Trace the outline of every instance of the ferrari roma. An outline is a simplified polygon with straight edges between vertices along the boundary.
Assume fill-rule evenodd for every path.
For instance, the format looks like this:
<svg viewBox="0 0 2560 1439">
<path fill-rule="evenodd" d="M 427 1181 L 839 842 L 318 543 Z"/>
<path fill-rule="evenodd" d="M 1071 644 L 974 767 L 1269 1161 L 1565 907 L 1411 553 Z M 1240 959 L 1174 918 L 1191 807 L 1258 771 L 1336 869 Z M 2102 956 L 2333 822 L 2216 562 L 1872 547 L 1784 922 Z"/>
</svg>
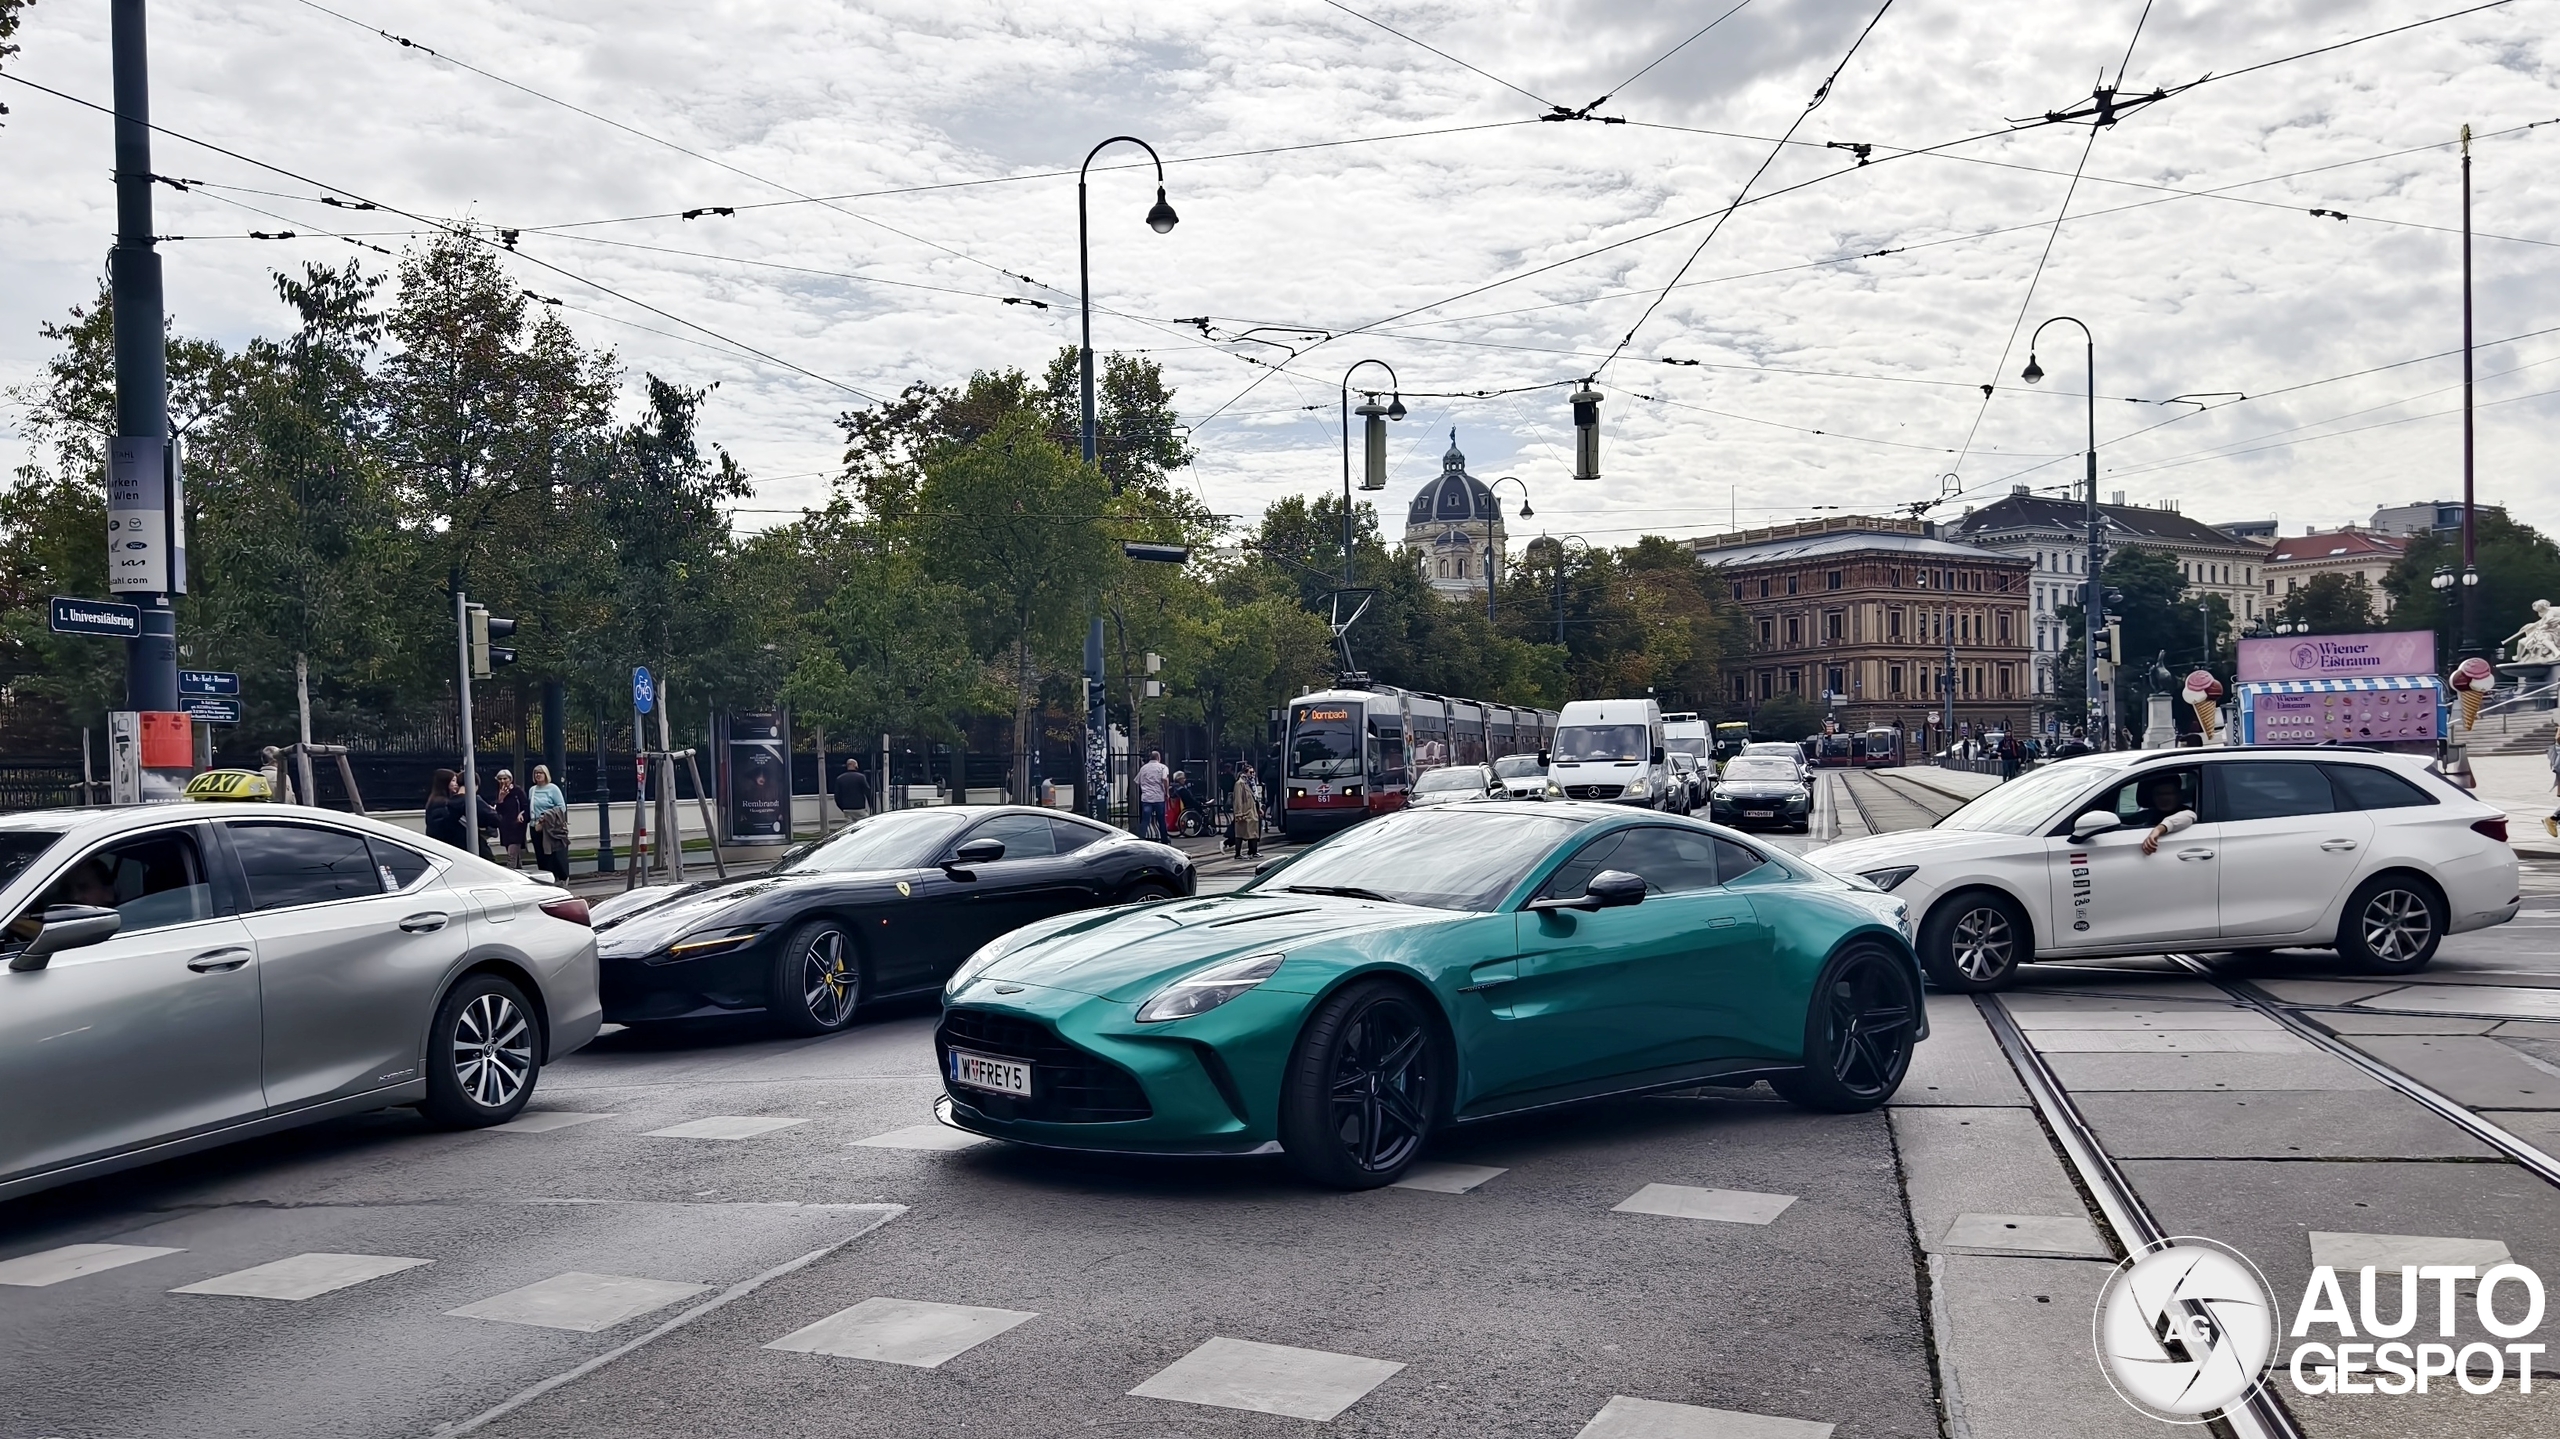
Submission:
<svg viewBox="0 0 2560 1439">
<path fill-rule="evenodd" d="M 632 1024 L 762 1009 L 787 1031 L 815 1035 L 841 1030 L 871 1000 L 936 989 L 971 950 L 1019 926 L 1078 911 L 1192 894 L 1194 869 L 1182 852 L 1061 811 L 1029 807 L 943 806 L 883 813 L 789 854 L 760 876 L 688 885 L 647 887 L 606 900 L 594 909 L 604 1021 Z"/>
<path fill-rule="evenodd" d="M 1893 1094 L 1927 1025 L 1904 905 L 1865 882 L 1835 875 L 1705 823 L 1596 803 L 1557 802 L 1531 807 L 1468 805 L 1408 810 L 1369 821 L 1270 866 L 1232 896 L 1164 902 L 1032 923 L 984 946 L 949 980 L 936 1045 L 946 1090 L 936 1114 L 958 1129 L 1037 1146 L 1163 1154 L 1282 1153 L 1311 1181 L 1352 1189 L 1393 1183 L 1443 1128 L 1594 1097 L 1764 1079 L 1797 1104 L 1839 1112 L 1869 1109 Z"/>
</svg>

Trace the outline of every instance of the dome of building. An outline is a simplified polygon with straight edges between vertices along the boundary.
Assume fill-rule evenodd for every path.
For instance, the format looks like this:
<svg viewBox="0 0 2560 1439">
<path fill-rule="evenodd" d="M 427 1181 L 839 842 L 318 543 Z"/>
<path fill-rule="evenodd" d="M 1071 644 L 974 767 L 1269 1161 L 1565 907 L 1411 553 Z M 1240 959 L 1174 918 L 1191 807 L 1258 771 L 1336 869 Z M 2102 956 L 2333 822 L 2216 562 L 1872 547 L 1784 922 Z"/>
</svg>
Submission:
<svg viewBox="0 0 2560 1439">
<path fill-rule="evenodd" d="M 1408 529 L 1438 523 L 1499 522 L 1499 508 L 1490 487 L 1465 472 L 1465 457 L 1458 447 L 1454 428 L 1449 449 L 1443 457 L 1441 474 L 1418 491 L 1409 508 Z"/>
</svg>

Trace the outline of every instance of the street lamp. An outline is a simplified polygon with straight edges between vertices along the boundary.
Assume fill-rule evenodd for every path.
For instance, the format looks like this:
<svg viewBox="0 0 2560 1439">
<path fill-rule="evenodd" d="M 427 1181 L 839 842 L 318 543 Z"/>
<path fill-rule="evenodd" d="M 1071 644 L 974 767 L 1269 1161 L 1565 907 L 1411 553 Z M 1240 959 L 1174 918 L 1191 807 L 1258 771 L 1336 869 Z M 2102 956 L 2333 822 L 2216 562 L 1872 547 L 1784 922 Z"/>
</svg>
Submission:
<svg viewBox="0 0 2560 1439">
<path fill-rule="evenodd" d="M 2091 738 L 2095 742 L 2101 717 L 2096 637 L 2098 618 L 2102 613 L 2101 577 L 2104 561 L 2100 510 L 2098 504 L 2097 453 L 2094 399 L 2094 338 L 2085 323 L 2072 316 L 2053 316 L 2041 324 L 2031 339 L 2030 357 L 2021 377 L 2029 384 L 2039 383 L 2045 375 L 2033 347 L 2050 324 L 2067 321 L 2083 330 L 2088 387 L 2086 391 L 2088 443 L 2085 468 L 2087 553 L 2084 593 L 2084 634 L 2085 694 Z"/>
<path fill-rule="evenodd" d="M 1563 588 L 1564 567 L 1567 556 L 1566 541 L 1580 545 L 1586 557 L 1595 550 L 1590 542 L 1576 533 L 1558 537 L 1541 536 L 1533 545 L 1542 544 L 1552 546 L 1555 553 L 1553 584 L 1555 612 L 1555 643 L 1562 647 L 1565 643 L 1565 618 Z"/>
<path fill-rule="evenodd" d="M 1364 404 L 1357 409 L 1364 421 L 1364 470 L 1361 491 L 1380 491 L 1386 489 L 1386 420 L 1401 420 L 1408 414 L 1400 398 L 1400 380 L 1389 363 L 1365 358 L 1347 369 L 1341 382 L 1343 485 L 1343 588 L 1354 587 L 1354 528 L 1350 458 L 1349 454 L 1350 378 L 1361 367 L 1374 364 L 1389 371 L 1392 402 L 1383 408 L 1376 403 L 1374 391 L 1364 391 Z"/>
<path fill-rule="evenodd" d="M 1487 587 L 1487 615 L 1490 622 L 1498 619 L 1495 595 L 1495 586 L 1498 579 L 1491 527 L 1489 524 L 1485 554 L 1485 572 Z M 1534 515 L 1525 483 L 1514 476 L 1503 476 L 1487 482 L 1488 491 L 1503 483 L 1511 483 L 1521 488 L 1523 499 L 1519 514 L 1523 520 Z M 1499 504 L 1497 500 L 1493 524 L 1499 524 Z"/>
</svg>

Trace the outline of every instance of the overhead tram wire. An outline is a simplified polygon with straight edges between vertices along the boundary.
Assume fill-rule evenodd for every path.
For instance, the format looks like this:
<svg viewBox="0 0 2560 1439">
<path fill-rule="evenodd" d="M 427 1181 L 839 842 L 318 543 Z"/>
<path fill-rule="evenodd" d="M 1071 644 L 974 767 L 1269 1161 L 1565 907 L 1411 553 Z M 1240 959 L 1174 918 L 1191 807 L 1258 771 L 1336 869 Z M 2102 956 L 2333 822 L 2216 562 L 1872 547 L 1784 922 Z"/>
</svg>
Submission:
<svg viewBox="0 0 2560 1439">
<path fill-rule="evenodd" d="M 1550 121 L 1590 120 L 1595 118 L 1592 112 L 1639 81 L 1646 75 L 1746 7 L 1750 0 L 1738 0 L 1731 7 L 1642 67 L 1637 72 L 1577 110 L 1567 110 L 1559 106 L 1540 119 Z M 1615 124 L 1629 123 L 1622 118 L 1607 118 L 1602 123 Z"/>
<path fill-rule="evenodd" d="M 1527 98 L 1550 110 L 1566 109 L 1537 94 L 1372 17 L 1352 9 L 1338 0 L 1321 0 L 1328 6 L 1429 52 L 1466 70 Z"/>
<path fill-rule="evenodd" d="M 500 245 L 471 226 L 369 199 L 353 188 L 330 186 L 315 178 L 154 122 L 143 122 L 152 132 L 331 193 L 350 195 L 373 207 L 520 260 L 719 341 L 779 367 L 853 395 L 874 405 L 885 401 L 850 384 L 809 369 L 540 258 Z M 0 78 L 111 117 L 114 109 L 4 71 L 0 71 Z"/>
</svg>

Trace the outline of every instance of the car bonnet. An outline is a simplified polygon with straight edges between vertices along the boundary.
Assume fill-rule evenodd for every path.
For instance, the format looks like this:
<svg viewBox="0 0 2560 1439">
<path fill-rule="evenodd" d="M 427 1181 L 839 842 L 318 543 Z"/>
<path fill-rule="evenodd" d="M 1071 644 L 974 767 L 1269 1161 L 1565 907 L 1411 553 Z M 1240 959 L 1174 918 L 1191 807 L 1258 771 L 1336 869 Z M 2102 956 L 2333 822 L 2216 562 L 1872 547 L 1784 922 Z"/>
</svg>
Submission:
<svg viewBox="0 0 2560 1439">
<path fill-rule="evenodd" d="M 1207 962 L 1336 940 L 1355 934 L 1452 919 L 1450 911 L 1325 896 L 1241 893 L 1202 900 L 1165 902 L 1096 913 L 1036 939 L 992 961 L 971 977 L 972 985 L 989 980 L 1009 980 L 1126 1002 L 1143 1000 L 1171 978 Z"/>
</svg>

